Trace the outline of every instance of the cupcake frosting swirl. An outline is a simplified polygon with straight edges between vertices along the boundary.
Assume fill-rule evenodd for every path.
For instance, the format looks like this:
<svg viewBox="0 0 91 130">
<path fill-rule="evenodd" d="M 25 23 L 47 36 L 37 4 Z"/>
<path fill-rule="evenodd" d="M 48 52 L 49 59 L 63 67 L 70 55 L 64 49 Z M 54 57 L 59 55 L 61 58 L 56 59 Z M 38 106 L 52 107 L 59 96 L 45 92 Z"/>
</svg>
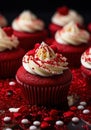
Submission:
<svg viewBox="0 0 91 130">
<path fill-rule="evenodd" d="M 31 33 L 36 31 L 40 31 L 44 29 L 44 22 L 36 17 L 33 13 L 27 10 L 25 11 L 24 11 L 20 14 L 18 18 L 14 19 L 12 23 L 12 27 L 14 30 L 26 32 L 31 32 Z"/>
<path fill-rule="evenodd" d="M 81 64 L 86 68 L 91 69 L 91 48 L 88 49 L 82 54 L 81 59 Z"/>
<path fill-rule="evenodd" d="M 85 43 L 85 44 L 89 42 L 88 41 L 90 37 L 90 36 L 89 32 L 85 31 L 87 30 L 81 29 L 77 26 L 77 24 L 72 21 L 66 25 L 60 30 L 58 30 L 55 34 L 55 39 L 58 43 L 63 44 L 70 44 L 75 46 Z"/>
<path fill-rule="evenodd" d="M 53 49 L 46 44 L 47 43 L 42 42 L 38 48 L 28 52 L 29 53 L 26 53 L 22 60 L 23 66 L 25 69 L 27 71 L 32 74 L 38 75 L 46 77 L 54 75 L 57 75 L 62 74 L 65 69 L 68 69 L 67 65 L 69 64 L 66 62 L 66 58 L 61 55 L 62 54 L 55 53 Z"/>
<path fill-rule="evenodd" d="M 1 52 L 7 49 L 12 50 L 12 48 L 16 48 L 18 46 L 19 42 L 17 38 L 18 37 L 13 36 L 15 35 L 8 36 L 2 28 L 0 28 L 0 52 Z"/>
<path fill-rule="evenodd" d="M 60 14 L 57 10 L 52 17 L 51 21 L 53 21 L 51 22 L 57 25 L 62 26 L 63 26 L 70 22 L 70 21 L 74 21 L 75 23 L 79 23 L 81 26 L 83 23 L 83 17 L 77 13 L 77 12 L 73 10 L 68 10 L 70 11 L 66 14 L 68 15 L 64 15 Z"/>
</svg>

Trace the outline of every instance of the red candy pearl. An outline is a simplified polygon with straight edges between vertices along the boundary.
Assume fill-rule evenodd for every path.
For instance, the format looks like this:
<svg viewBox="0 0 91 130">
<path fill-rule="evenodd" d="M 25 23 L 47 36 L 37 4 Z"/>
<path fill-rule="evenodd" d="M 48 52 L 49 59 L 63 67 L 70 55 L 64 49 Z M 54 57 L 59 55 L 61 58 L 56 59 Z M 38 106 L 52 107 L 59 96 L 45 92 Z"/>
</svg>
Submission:
<svg viewBox="0 0 91 130">
<path fill-rule="evenodd" d="M 73 112 L 70 111 L 66 112 L 62 115 L 64 115 L 64 118 L 69 118 L 74 116 L 74 112 Z"/>
<path fill-rule="evenodd" d="M 51 117 L 46 117 L 45 116 L 44 121 L 51 123 L 53 122 L 53 118 Z"/>
<path fill-rule="evenodd" d="M 77 107 L 76 106 L 72 106 L 71 108 L 70 106 L 70 110 L 74 112 L 77 111 Z"/>
<path fill-rule="evenodd" d="M 42 122 L 40 127 L 42 128 L 40 129 L 46 129 L 47 130 L 48 127 L 49 129 L 49 125 L 50 126 L 48 122 Z"/>
</svg>

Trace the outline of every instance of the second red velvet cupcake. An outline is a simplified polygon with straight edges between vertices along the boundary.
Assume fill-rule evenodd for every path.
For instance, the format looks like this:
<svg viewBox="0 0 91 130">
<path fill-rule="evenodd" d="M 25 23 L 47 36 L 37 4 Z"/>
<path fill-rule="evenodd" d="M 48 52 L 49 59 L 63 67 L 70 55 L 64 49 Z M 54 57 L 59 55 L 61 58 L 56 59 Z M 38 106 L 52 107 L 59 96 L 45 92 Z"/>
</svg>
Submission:
<svg viewBox="0 0 91 130">
<path fill-rule="evenodd" d="M 69 8 L 66 6 L 61 6 L 63 7 L 58 7 L 55 13 L 54 14 L 51 18 L 51 23 L 49 25 L 49 31 L 51 36 L 54 37 L 56 31 L 63 28 L 65 25 L 72 21 L 73 21 L 80 26 L 83 26 L 84 21 L 83 17 L 74 10 Z"/>
<path fill-rule="evenodd" d="M 68 60 L 69 66 L 71 68 L 75 68 L 73 67 L 77 68 L 80 67 L 81 64 L 80 59 L 81 55 L 90 45 L 90 35 L 86 30 L 82 29 L 81 29 L 73 22 L 71 22 L 69 23 L 63 27 L 63 29 L 57 31 L 55 35 L 55 38 L 52 44 L 56 45 L 58 50 L 58 52 L 62 53 Z"/>
<path fill-rule="evenodd" d="M 16 79 L 17 81 L 20 85 L 23 90 L 23 93 L 27 99 L 29 103 L 29 104 L 34 105 L 50 107 L 54 107 L 64 109 L 64 110 L 68 108 L 68 105 L 67 96 L 71 82 L 72 78 L 72 76 L 71 72 L 67 66 L 66 58 L 61 55 L 62 54 L 56 53 L 56 48 L 53 47 L 53 49 L 45 43 L 43 42 L 40 44 L 36 44 L 35 48 L 26 53 L 22 60 L 23 64 L 18 70 L 16 74 Z"/>
<path fill-rule="evenodd" d="M 19 42 L 17 38 L 17 36 L 16 38 L 13 34 L 13 30 L 9 27 L 5 27 L 7 28 L 0 28 L 0 79 L 9 78 L 14 78 L 17 70 L 21 65 L 22 58 L 25 53 L 25 51 L 20 47 L 19 46 Z"/>
<path fill-rule="evenodd" d="M 35 43 L 37 42 L 41 42 L 46 39 L 48 33 L 46 27 L 45 29 L 45 25 L 43 21 L 38 18 L 37 17 L 37 16 L 28 10 L 23 11 L 17 18 L 15 18 L 12 22 L 12 27 L 14 31 L 14 35 L 18 37 L 20 44 L 20 46 L 26 50 L 27 51 L 31 49 L 33 49 Z"/>
</svg>

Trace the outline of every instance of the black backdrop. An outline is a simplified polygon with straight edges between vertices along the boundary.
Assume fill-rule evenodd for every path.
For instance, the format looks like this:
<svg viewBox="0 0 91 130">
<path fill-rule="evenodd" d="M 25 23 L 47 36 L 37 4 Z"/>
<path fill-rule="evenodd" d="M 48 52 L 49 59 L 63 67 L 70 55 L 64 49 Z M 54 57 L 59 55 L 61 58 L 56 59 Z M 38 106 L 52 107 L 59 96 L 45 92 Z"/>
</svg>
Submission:
<svg viewBox="0 0 91 130">
<path fill-rule="evenodd" d="M 10 11 L 21 10 L 25 8 L 26 10 L 26 8 L 30 9 L 29 8 L 33 10 L 44 11 L 53 11 L 57 6 L 62 5 L 68 5 L 69 7 L 77 9 L 81 11 L 82 9 L 82 11 L 86 11 L 91 10 L 90 6 L 91 4 L 90 5 L 90 0 L 0 0 L 0 11 Z"/>
<path fill-rule="evenodd" d="M 13 18 L 17 16 L 22 10 L 28 9 L 32 11 L 38 15 L 48 23 L 49 21 L 50 23 L 50 18 L 55 11 L 57 7 L 65 5 L 69 7 L 70 8 L 77 10 L 78 12 L 84 16 L 86 24 L 87 23 L 91 21 L 91 7 L 90 0 L 0 0 L 0 13 L 3 13 L 7 17 L 9 22 L 11 22 Z"/>
</svg>

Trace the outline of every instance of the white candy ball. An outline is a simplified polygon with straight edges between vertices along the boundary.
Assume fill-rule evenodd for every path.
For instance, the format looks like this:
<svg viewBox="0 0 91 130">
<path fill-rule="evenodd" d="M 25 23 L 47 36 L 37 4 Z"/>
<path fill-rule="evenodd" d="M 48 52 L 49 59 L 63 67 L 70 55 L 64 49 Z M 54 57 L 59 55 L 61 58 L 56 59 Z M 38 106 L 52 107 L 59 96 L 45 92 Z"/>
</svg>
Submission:
<svg viewBox="0 0 91 130">
<path fill-rule="evenodd" d="M 17 84 L 13 81 L 10 81 L 9 84 L 10 85 L 14 85 Z"/>
<path fill-rule="evenodd" d="M 33 125 L 38 126 L 40 125 L 40 121 L 35 121 L 34 120 Z"/>
<path fill-rule="evenodd" d="M 29 130 L 37 130 L 37 127 L 33 125 L 29 127 Z"/>
<path fill-rule="evenodd" d="M 6 118 L 5 116 L 3 120 L 6 122 L 10 121 L 11 119 L 11 117 L 6 116 Z"/>
<path fill-rule="evenodd" d="M 83 101 L 79 103 L 81 104 L 80 105 L 86 106 L 88 104 L 84 101 Z"/>
<path fill-rule="evenodd" d="M 84 108 L 84 106 L 80 105 L 78 106 L 77 107 L 78 110 L 83 110 Z"/>
<path fill-rule="evenodd" d="M 57 122 L 56 120 L 56 125 L 61 126 L 65 125 L 64 124 L 64 122 L 60 120 L 58 120 Z"/>
<path fill-rule="evenodd" d="M 4 130 L 13 130 L 11 128 L 7 128 Z"/>
<path fill-rule="evenodd" d="M 12 112 L 18 112 L 20 108 L 9 108 L 9 111 Z"/>
<path fill-rule="evenodd" d="M 28 124 L 29 122 L 29 120 L 27 119 L 22 119 L 21 122 L 23 124 Z"/>
<path fill-rule="evenodd" d="M 83 114 L 89 114 L 90 112 L 90 110 L 86 109 L 84 111 L 83 109 Z"/>
<path fill-rule="evenodd" d="M 79 122 L 79 118 L 77 117 L 73 117 L 72 120 L 73 123 L 78 123 Z"/>
</svg>

